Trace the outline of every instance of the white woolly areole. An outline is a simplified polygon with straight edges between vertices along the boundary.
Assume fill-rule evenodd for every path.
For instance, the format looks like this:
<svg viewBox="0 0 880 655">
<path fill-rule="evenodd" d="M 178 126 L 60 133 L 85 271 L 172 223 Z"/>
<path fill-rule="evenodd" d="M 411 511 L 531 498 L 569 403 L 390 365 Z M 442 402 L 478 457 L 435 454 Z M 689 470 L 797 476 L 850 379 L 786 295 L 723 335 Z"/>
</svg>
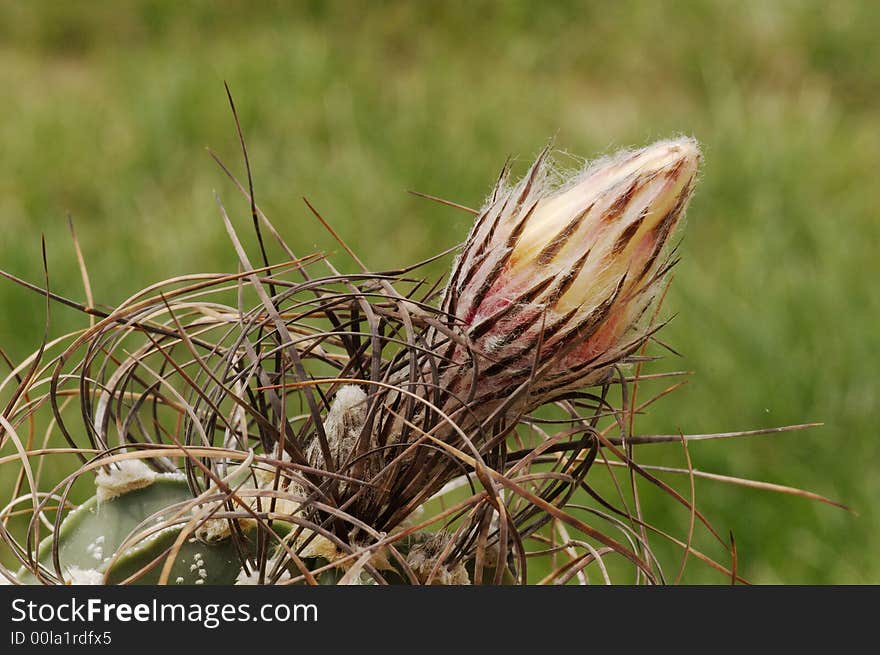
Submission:
<svg viewBox="0 0 880 655">
<path fill-rule="evenodd" d="M 208 543 L 215 543 L 220 541 L 231 535 L 231 529 L 229 521 L 225 519 L 209 519 L 196 528 L 195 534 L 200 541 Z"/>
<path fill-rule="evenodd" d="M 367 406 L 367 394 L 357 385 L 345 385 L 338 390 L 323 424 L 330 449 L 337 463 L 345 461 L 351 454 L 366 420 Z M 316 439 L 310 446 L 308 454 L 310 461 L 319 466 L 324 465 L 323 458 L 319 444 Z"/>
<path fill-rule="evenodd" d="M 344 433 L 355 429 L 360 430 L 366 419 L 366 406 L 367 394 L 357 385 L 345 385 L 340 388 L 335 397 L 330 410 L 324 422 L 325 430 L 332 443 L 334 436 L 338 435 L 344 438 Z"/>
<path fill-rule="evenodd" d="M 234 585 L 239 586 L 251 586 L 259 584 L 259 571 L 255 570 L 249 574 L 245 569 L 241 569 L 235 581 Z"/>
<path fill-rule="evenodd" d="M 231 536 L 232 533 L 229 519 L 208 519 L 196 528 L 195 533 L 197 539 L 204 543 L 217 543 Z M 244 530 L 256 525 L 256 521 L 249 518 L 235 519 Z M 194 508 L 192 513 L 199 513 L 201 510 Z M 252 506 L 255 510 L 256 503 L 251 501 Z"/>
<path fill-rule="evenodd" d="M 243 567 L 239 573 L 234 584 L 238 586 L 259 585 L 259 570 L 254 570 L 248 574 Z M 281 584 L 292 579 L 289 570 L 284 570 L 277 583 Z M 267 561 L 265 570 L 267 574 L 272 571 L 277 561 L 277 558 L 271 558 Z"/>
<path fill-rule="evenodd" d="M 75 566 L 71 566 L 68 571 L 64 581 L 71 585 L 103 585 L 104 574 L 94 569 L 82 569 Z"/>
<path fill-rule="evenodd" d="M 304 542 L 311 536 L 311 540 L 299 551 L 300 558 L 322 558 L 330 562 L 332 562 L 344 556 L 337 547 L 328 539 L 322 535 L 313 535 L 309 532 L 302 535 L 297 542 L 297 550 L 299 550 L 299 545 Z"/>
<path fill-rule="evenodd" d="M 97 489 L 96 494 L 99 502 L 104 502 L 130 491 L 150 486 L 159 475 L 140 460 L 133 459 L 116 462 L 112 467 L 107 467 L 99 470 L 95 481 Z"/>
</svg>

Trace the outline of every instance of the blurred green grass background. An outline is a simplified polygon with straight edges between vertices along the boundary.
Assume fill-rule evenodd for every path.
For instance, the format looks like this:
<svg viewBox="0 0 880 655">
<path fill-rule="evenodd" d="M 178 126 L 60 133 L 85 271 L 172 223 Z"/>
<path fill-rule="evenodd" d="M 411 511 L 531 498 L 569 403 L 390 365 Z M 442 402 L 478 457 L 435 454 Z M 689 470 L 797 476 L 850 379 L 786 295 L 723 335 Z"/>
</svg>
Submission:
<svg viewBox="0 0 880 655">
<path fill-rule="evenodd" d="M 405 265 L 453 245 L 467 235 L 470 217 L 405 194 L 410 188 L 478 207 L 508 155 L 518 156 L 517 173 L 552 136 L 558 147 L 584 157 L 681 133 L 696 136 L 704 146 L 705 164 L 682 246 L 683 260 L 663 312 L 677 315 L 663 336 L 685 355 L 664 365 L 697 372 L 690 385 L 657 405 L 640 423 L 640 432 L 714 432 L 821 420 L 819 429 L 738 442 L 692 444 L 693 464 L 700 469 L 808 488 L 851 505 L 860 516 L 801 499 L 698 480 L 697 505 L 722 531 L 736 534 L 741 573 L 756 583 L 880 583 L 880 482 L 877 437 L 880 204 L 880 76 L 880 3 L 754 2 L 265 3 L 152 1 L 0 4 L 0 268 L 37 282 L 41 277 L 40 234 L 46 235 L 53 290 L 75 298 L 84 298 L 65 218 L 74 218 L 98 302 L 113 305 L 150 282 L 196 271 L 234 270 L 236 263 L 212 198 L 215 188 L 246 233 L 247 207 L 204 150 L 210 145 L 239 173 L 243 169 L 222 82 L 227 79 L 236 98 L 253 165 L 258 201 L 297 253 L 340 250 L 309 215 L 299 198 L 307 196 L 372 268 Z M 2 280 L 0 287 L 0 345 L 16 360 L 37 348 L 45 317 L 40 298 Z M 56 307 L 52 315 L 53 335 L 84 325 L 77 313 Z M 692 562 L 686 582 L 724 582 L 718 574 Z M 667 512 L 672 504 L 649 501 L 650 512 Z M 663 456 L 681 466 L 681 449 Z"/>
</svg>

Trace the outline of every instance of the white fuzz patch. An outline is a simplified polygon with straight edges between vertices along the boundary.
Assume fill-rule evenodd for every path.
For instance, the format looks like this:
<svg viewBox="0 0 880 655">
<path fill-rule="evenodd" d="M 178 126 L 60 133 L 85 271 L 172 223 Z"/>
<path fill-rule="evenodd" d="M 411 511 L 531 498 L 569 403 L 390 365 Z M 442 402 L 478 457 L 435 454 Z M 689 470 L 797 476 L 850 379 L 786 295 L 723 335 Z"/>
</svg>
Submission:
<svg viewBox="0 0 880 655">
<path fill-rule="evenodd" d="M 246 572 L 245 569 L 241 569 L 234 584 L 237 586 L 250 586 L 257 585 L 259 581 L 259 573 L 257 570 L 250 573 Z"/>
<path fill-rule="evenodd" d="M 335 545 L 328 539 L 321 535 L 316 535 L 303 547 L 302 551 L 298 553 L 301 558 L 323 558 L 329 562 L 333 562 L 343 556 Z M 300 544 L 305 541 L 311 533 L 306 533 L 298 540 Z"/>
<path fill-rule="evenodd" d="M 231 535 L 231 531 L 230 522 L 225 519 L 209 519 L 197 528 L 195 532 L 198 539 L 206 543 L 213 543 L 221 541 Z"/>
<path fill-rule="evenodd" d="M 151 469 L 140 460 L 133 459 L 120 461 L 104 469 L 99 469 L 96 477 L 97 497 L 99 502 L 104 502 L 130 491 L 150 486 L 157 477 L 157 473 Z"/>
<path fill-rule="evenodd" d="M 359 387 L 355 385 L 345 385 L 338 390 L 327 415 L 324 421 L 324 428 L 331 451 L 338 464 L 345 461 L 351 454 L 366 420 L 367 402 L 367 394 Z M 323 466 L 323 458 L 320 445 L 316 439 L 309 448 L 309 459 L 319 466 Z"/>
<path fill-rule="evenodd" d="M 331 447 L 341 445 L 344 452 L 346 445 L 353 448 L 353 442 L 357 439 L 366 419 L 366 407 L 367 395 L 360 387 L 353 385 L 345 385 L 339 389 L 335 397 L 330 410 L 325 420 L 324 425 Z"/>
<path fill-rule="evenodd" d="M 293 548 L 301 558 L 321 558 L 331 563 L 345 558 L 347 555 L 328 539 L 322 535 L 316 533 L 300 552 L 298 548 L 314 533 L 304 532 Z M 380 570 L 393 570 L 393 566 L 389 563 L 387 550 L 383 547 L 380 551 L 374 551 L 369 560 L 369 564 Z M 338 566 L 345 571 L 349 569 L 356 563 L 350 559 Z"/>
<path fill-rule="evenodd" d="M 198 541 L 205 543 L 216 543 L 231 537 L 232 531 L 229 519 L 214 519 L 212 518 L 205 521 L 195 529 L 195 537 L 191 539 L 191 543 Z M 245 530 L 256 525 L 256 520 L 249 518 L 235 519 L 240 527 Z M 205 505 L 200 505 L 192 509 L 192 513 L 199 516 L 203 516 L 209 514 L 212 508 Z M 256 509 L 256 504 L 253 499 L 248 501 L 251 507 Z M 268 506 L 264 499 L 264 507 Z"/>
<path fill-rule="evenodd" d="M 104 574 L 94 569 L 82 569 L 72 565 L 68 570 L 67 576 L 65 578 L 65 582 L 70 585 L 103 585 Z"/>
<path fill-rule="evenodd" d="M 237 586 L 251 586 L 259 584 L 259 570 L 255 570 L 249 573 L 241 569 L 234 584 Z M 273 570 L 278 558 L 270 558 L 266 563 L 265 571 L 267 575 Z M 277 583 L 281 584 L 292 579 L 289 570 L 284 570 Z"/>
</svg>

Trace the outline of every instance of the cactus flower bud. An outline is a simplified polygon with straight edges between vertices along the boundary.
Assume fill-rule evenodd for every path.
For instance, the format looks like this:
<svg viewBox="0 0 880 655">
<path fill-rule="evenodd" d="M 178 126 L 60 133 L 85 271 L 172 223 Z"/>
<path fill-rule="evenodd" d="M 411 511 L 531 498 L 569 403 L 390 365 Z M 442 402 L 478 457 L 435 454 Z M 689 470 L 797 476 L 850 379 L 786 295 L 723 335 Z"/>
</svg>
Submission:
<svg viewBox="0 0 880 655">
<path fill-rule="evenodd" d="M 647 336 L 637 327 L 670 264 L 663 254 L 693 192 L 701 154 L 695 141 L 688 138 L 658 142 L 637 151 L 626 151 L 594 163 L 568 182 L 556 183 L 545 150 L 518 184 L 508 188 L 504 173 L 486 206 L 482 209 L 454 267 L 444 295 L 443 308 L 461 326 L 477 356 L 480 397 L 501 399 L 531 376 L 533 399 L 543 401 L 568 389 L 598 383 L 612 365 L 633 352 Z M 447 383 L 462 390 L 467 384 L 466 366 L 450 369 Z M 460 364 L 467 360 L 467 353 L 458 345 L 452 359 Z"/>
</svg>

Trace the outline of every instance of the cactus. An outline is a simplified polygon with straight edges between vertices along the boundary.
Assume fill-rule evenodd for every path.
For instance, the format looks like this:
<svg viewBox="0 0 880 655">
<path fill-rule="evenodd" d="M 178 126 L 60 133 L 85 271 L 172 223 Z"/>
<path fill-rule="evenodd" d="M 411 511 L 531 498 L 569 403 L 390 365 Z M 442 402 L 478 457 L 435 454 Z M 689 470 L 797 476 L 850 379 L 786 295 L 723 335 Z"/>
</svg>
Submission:
<svg viewBox="0 0 880 655">
<path fill-rule="evenodd" d="M 639 509 L 637 478 L 662 490 L 735 557 L 732 547 L 689 501 L 636 460 L 634 445 L 688 440 L 632 433 L 634 415 L 668 392 L 637 405 L 634 397 L 659 309 L 649 310 L 670 267 L 670 244 L 693 191 L 700 154 L 694 140 L 680 138 L 607 158 L 559 184 L 545 151 L 519 184 L 508 186 L 506 170 L 474 224 L 442 291 L 413 279 L 413 267 L 392 272 L 341 274 L 322 256 L 296 257 L 249 196 L 259 240 L 261 264 L 253 265 L 222 203 L 221 216 L 238 258 L 239 273 L 186 276 L 151 286 L 107 313 L 58 296 L 50 296 L 99 320 L 75 335 L 52 342 L 25 361 L 0 389 L 16 381 L 0 427 L 0 466 L 18 466 L 16 493 L 0 516 L 0 536 L 23 566 L 2 578 L 19 583 L 314 584 L 460 584 L 611 581 L 605 559 L 624 561 L 635 582 L 667 581 L 649 537 L 666 539 L 733 580 L 742 580 L 733 566 L 694 550 L 691 543 L 653 528 Z M 606 497 L 592 479 L 616 468 L 626 474 L 636 502 Z M 45 424 L 67 447 L 37 449 L 17 431 L 28 422 Z M 81 464 L 60 481 L 47 481 L 39 459 L 78 454 Z M 95 476 L 97 493 L 72 511 L 67 500 L 77 479 Z M 286 259 L 270 265 L 262 231 L 275 238 Z M 14 533 L 13 507 L 30 504 L 24 530 Z M 533 561 L 544 562 L 540 578 L 529 574 Z M 688 465 L 676 473 L 695 477 L 685 446 Z"/>
<path fill-rule="evenodd" d="M 61 572 L 73 570 L 99 572 L 110 583 L 124 581 L 132 572 L 134 567 L 155 558 L 173 543 L 180 531 L 180 527 L 159 528 L 165 520 L 163 513 L 177 505 L 184 504 L 192 498 L 187 484 L 179 475 L 159 475 L 149 486 L 130 490 L 116 497 L 101 501 L 96 494 L 66 516 L 55 536 L 48 537 L 40 544 L 38 560 L 47 571 L 53 569 L 53 546 L 56 541 Z M 237 556 L 229 542 L 209 544 L 187 540 L 180 549 L 170 579 L 177 582 L 230 584 L 234 582 L 240 567 Z M 120 548 L 135 531 L 152 528 L 158 530 L 149 537 L 126 548 Z M 34 574 L 23 569 L 18 576 L 24 582 L 35 582 Z M 158 571 L 154 570 L 151 575 L 144 577 L 141 582 L 152 583 L 158 580 Z M 197 555 L 206 562 L 204 567 L 192 567 Z M 207 571 L 206 575 L 200 577 L 199 570 Z"/>
<path fill-rule="evenodd" d="M 241 577 L 242 566 L 236 544 L 229 534 L 211 541 L 196 537 L 180 538 L 185 528 L 180 525 L 167 525 L 166 513 L 174 513 L 191 504 L 192 495 L 184 478 L 175 474 L 157 475 L 148 486 L 127 490 L 109 499 L 101 500 L 97 493 L 67 515 L 55 536 L 47 537 L 38 548 L 38 560 L 44 570 L 53 569 L 53 546 L 57 542 L 58 561 L 65 580 L 78 581 L 91 574 L 100 574 L 102 582 L 109 584 L 133 583 L 140 584 L 157 584 L 162 577 L 165 560 L 170 557 L 172 563 L 164 579 L 170 584 L 187 585 L 215 584 L 224 585 L 235 584 Z M 242 542 L 251 558 L 255 555 L 254 530 L 252 526 L 245 529 L 245 538 Z M 318 576 L 322 583 L 335 584 L 341 577 L 340 572 L 332 567 Z M 23 567 L 18 573 L 18 580 L 27 584 L 37 583 L 37 575 Z M 306 558 L 307 565 L 314 570 L 329 566 L 329 561 L 319 557 Z M 290 524 L 275 522 L 275 529 L 282 537 L 290 532 Z M 146 535 L 143 539 L 130 540 L 141 531 Z"/>
</svg>

